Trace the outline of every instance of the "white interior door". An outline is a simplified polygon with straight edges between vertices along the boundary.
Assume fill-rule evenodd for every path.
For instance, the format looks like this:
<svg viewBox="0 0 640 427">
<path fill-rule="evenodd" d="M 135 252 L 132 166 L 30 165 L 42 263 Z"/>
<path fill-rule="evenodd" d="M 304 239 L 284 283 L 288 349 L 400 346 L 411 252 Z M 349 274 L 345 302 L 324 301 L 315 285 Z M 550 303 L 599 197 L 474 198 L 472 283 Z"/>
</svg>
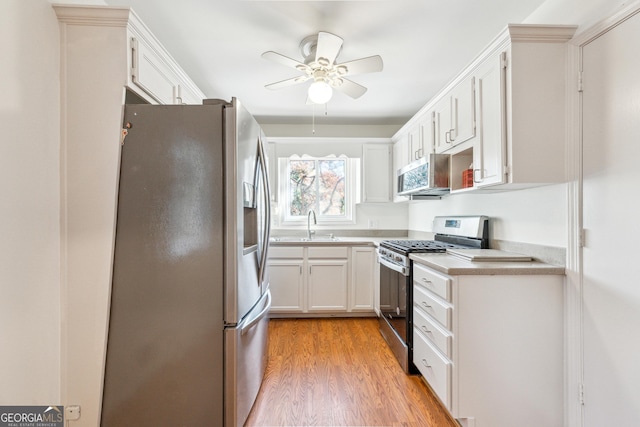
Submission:
<svg viewBox="0 0 640 427">
<path fill-rule="evenodd" d="M 640 38 L 640 16 L 636 15 L 584 46 L 583 51 L 583 218 L 586 240 L 583 252 L 584 392 L 584 426 L 640 426 L 640 267 L 638 243 L 640 239 L 640 112 L 640 55 L 638 49 Z"/>
</svg>

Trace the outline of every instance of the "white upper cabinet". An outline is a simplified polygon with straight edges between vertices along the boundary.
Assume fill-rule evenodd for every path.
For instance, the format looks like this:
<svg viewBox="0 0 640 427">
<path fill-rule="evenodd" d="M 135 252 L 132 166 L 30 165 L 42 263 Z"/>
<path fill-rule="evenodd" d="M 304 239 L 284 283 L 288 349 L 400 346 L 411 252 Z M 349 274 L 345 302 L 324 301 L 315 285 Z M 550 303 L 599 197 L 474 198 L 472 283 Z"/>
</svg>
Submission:
<svg viewBox="0 0 640 427">
<path fill-rule="evenodd" d="M 502 183 L 505 175 L 505 157 L 506 139 L 504 122 L 505 110 L 505 63 L 506 55 L 502 52 L 500 55 L 488 58 L 475 72 L 477 80 L 477 96 L 478 120 L 481 124 L 478 131 L 478 139 L 473 147 L 473 178 L 476 187 L 487 186 Z"/>
<path fill-rule="evenodd" d="M 151 98 L 159 104 L 201 104 L 204 96 L 201 92 L 151 33 L 136 20 L 132 18 L 129 30 L 129 47 L 131 54 L 130 80 L 132 88 L 139 89 L 135 92 L 142 91 L 145 98 Z"/>
<path fill-rule="evenodd" d="M 393 148 L 393 166 L 392 170 L 393 202 L 400 202 L 410 200 L 405 196 L 397 196 L 397 171 L 411 162 L 418 160 L 429 154 L 434 152 L 435 146 L 435 136 L 434 111 L 429 111 L 415 117 L 397 133 L 393 139 L 394 143 Z"/>
<path fill-rule="evenodd" d="M 478 128 L 476 137 L 467 143 L 448 151 L 451 155 L 451 192 L 473 189 L 500 190 L 525 188 L 540 185 L 563 182 L 565 178 L 564 144 L 566 131 L 565 106 L 567 45 L 575 30 L 575 26 L 550 26 L 510 25 L 474 65 L 470 72 L 476 83 L 476 104 Z M 464 188 L 461 176 L 471 165 L 474 182 L 470 188 Z"/>
<path fill-rule="evenodd" d="M 431 111 L 422 115 L 413 123 L 406 133 L 407 143 L 408 157 L 406 162 L 409 163 L 420 159 L 434 150 L 434 133 L 433 112 Z"/>
<path fill-rule="evenodd" d="M 480 55 L 412 118 L 393 138 L 397 145 L 426 113 L 433 115 L 434 152 L 451 154 L 450 187 L 452 193 L 478 190 L 499 191 L 565 182 L 565 162 L 564 147 L 566 131 L 566 82 L 568 43 L 577 27 L 558 25 L 516 25 L 512 24 L 496 37 Z"/>
<path fill-rule="evenodd" d="M 436 103 L 434 109 L 435 133 L 435 151 L 439 153 L 443 152 L 453 147 L 474 137 L 475 135 L 475 81 L 473 76 L 467 78 L 455 86 Z"/>
<path fill-rule="evenodd" d="M 392 195 L 391 187 L 392 183 L 391 176 L 392 161 L 391 146 L 386 143 L 384 144 L 363 144 L 362 153 L 363 163 L 362 178 L 362 202 L 366 203 L 383 202 L 390 202 Z"/>
<path fill-rule="evenodd" d="M 154 104 L 202 104 L 204 95 L 131 8 L 63 5 L 54 5 L 59 20 L 71 30 L 67 37 L 69 39 L 96 40 L 109 31 L 110 35 L 101 49 L 84 49 L 82 44 L 76 46 L 69 44 L 64 47 L 74 60 L 76 55 L 84 55 L 83 61 L 102 64 L 105 79 L 109 78 L 130 90 L 148 102 Z M 89 80 L 97 76 L 82 76 Z"/>
</svg>

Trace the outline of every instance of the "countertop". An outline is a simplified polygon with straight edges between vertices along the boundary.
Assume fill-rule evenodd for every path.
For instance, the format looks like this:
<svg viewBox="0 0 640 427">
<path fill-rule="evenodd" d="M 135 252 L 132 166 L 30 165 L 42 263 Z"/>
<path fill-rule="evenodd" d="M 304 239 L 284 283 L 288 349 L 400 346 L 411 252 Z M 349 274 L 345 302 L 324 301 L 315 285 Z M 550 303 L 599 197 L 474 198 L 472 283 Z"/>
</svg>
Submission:
<svg viewBox="0 0 640 427">
<path fill-rule="evenodd" d="M 476 262 L 468 261 L 462 258 L 444 253 L 439 253 L 435 254 L 411 254 L 410 259 L 445 274 L 452 275 L 561 275 L 565 275 L 565 268 L 561 266 L 557 266 L 535 261 L 480 261 Z"/>
<path fill-rule="evenodd" d="M 292 237 L 275 237 L 270 239 L 270 246 L 308 246 L 312 245 L 325 246 L 329 245 L 334 246 L 355 246 L 372 245 L 378 247 L 380 243 L 385 240 L 403 239 L 407 239 L 407 237 L 365 237 L 341 236 L 337 235 L 335 240 L 328 239 L 328 236 L 318 236 L 309 241 L 301 237 L 294 236 Z"/>
</svg>

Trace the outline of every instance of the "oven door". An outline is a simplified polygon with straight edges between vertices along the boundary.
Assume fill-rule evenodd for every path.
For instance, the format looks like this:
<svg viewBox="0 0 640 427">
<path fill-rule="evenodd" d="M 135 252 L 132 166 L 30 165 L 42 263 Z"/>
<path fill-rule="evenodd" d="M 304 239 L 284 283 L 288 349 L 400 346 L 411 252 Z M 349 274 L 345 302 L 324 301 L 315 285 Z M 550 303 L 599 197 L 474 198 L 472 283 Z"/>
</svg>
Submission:
<svg viewBox="0 0 640 427">
<path fill-rule="evenodd" d="M 407 269 L 389 262 L 383 258 L 379 258 L 380 264 L 380 331 L 405 372 L 409 372 L 410 335 L 411 331 L 407 315 L 408 299 L 407 291 L 410 279 Z"/>
</svg>

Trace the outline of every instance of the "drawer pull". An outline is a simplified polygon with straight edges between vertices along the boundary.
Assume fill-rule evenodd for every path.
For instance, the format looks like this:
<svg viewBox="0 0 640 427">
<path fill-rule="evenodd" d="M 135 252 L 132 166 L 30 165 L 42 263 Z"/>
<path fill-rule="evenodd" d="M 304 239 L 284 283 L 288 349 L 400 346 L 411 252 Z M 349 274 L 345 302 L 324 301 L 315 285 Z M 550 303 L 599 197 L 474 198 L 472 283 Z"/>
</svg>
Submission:
<svg viewBox="0 0 640 427">
<path fill-rule="evenodd" d="M 428 305 L 427 302 L 423 301 L 420 303 L 426 308 L 431 308 L 431 305 Z"/>
<path fill-rule="evenodd" d="M 428 368 L 431 368 L 431 364 L 430 366 L 428 362 L 426 359 L 423 359 L 421 360 L 423 365 Z"/>
<path fill-rule="evenodd" d="M 423 278 L 421 279 L 424 283 L 428 284 L 432 284 L 434 283 L 426 278 Z"/>
<path fill-rule="evenodd" d="M 431 333 L 431 331 L 424 325 L 422 325 L 421 328 L 425 333 Z"/>
</svg>

